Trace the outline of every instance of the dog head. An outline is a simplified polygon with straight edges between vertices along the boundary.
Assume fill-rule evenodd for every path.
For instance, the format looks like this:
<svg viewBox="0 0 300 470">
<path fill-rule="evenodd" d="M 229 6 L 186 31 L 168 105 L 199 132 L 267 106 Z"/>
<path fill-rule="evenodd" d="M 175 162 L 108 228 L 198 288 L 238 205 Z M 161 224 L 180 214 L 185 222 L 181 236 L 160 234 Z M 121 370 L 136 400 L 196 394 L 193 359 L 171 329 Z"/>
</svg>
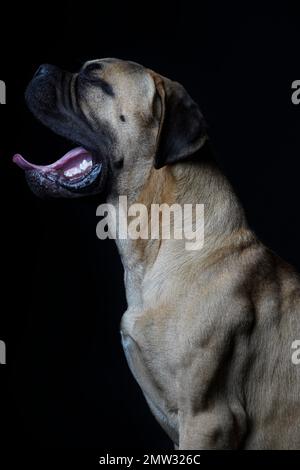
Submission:
<svg viewBox="0 0 300 470">
<path fill-rule="evenodd" d="M 99 193 L 108 185 L 110 189 L 123 194 L 136 191 L 142 184 L 148 169 L 154 168 L 158 170 L 165 165 L 182 161 L 188 158 L 201 148 L 206 139 L 206 126 L 199 108 L 180 84 L 163 77 L 136 63 L 115 59 L 103 59 L 86 62 L 78 73 L 69 73 L 51 65 L 41 65 L 26 90 L 26 100 L 29 108 L 36 117 L 53 131 L 76 143 L 76 147 L 57 161 L 47 166 L 35 165 L 26 161 L 20 154 L 14 155 L 14 161 L 25 170 L 27 179 L 32 190 L 39 195 L 70 197 Z"/>
</svg>

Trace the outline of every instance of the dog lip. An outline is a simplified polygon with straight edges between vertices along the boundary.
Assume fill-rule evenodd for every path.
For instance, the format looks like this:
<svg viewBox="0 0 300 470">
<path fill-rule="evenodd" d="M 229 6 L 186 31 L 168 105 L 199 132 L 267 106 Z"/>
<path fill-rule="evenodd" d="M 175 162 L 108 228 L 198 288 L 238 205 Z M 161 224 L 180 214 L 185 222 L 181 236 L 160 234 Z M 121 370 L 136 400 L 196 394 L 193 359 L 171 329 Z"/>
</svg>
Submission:
<svg viewBox="0 0 300 470">
<path fill-rule="evenodd" d="M 83 194 L 92 190 L 98 187 L 102 175 L 102 171 L 103 163 L 97 163 L 92 166 L 90 171 L 78 178 L 71 178 L 61 177 L 58 182 L 60 186 L 72 193 Z"/>
</svg>

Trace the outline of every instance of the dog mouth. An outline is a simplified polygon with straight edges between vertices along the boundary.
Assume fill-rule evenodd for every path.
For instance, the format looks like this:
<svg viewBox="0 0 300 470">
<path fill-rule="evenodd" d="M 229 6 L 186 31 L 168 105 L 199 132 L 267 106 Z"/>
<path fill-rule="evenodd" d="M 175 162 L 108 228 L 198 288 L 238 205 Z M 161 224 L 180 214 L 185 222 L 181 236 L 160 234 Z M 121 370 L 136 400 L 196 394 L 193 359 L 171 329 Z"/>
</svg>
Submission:
<svg viewBox="0 0 300 470">
<path fill-rule="evenodd" d="M 86 177 L 93 167 L 93 158 L 90 152 L 82 147 L 76 147 L 68 152 L 59 159 L 53 163 L 48 165 L 37 165 L 29 162 L 21 154 L 15 154 L 13 157 L 13 161 L 21 168 L 26 171 L 34 171 L 41 172 L 46 175 L 49 174 L 58 174 L 60 178 L 64 178 L 67 181 L 74 181 L 79 178 Z"/>
<path fill-rule="evenodd" d="M 27 180 L 33 192 L 39 196 L 43 196 L 47 195 L 52 196 L 73 197 L 83 195 L 84 193 L 91 194 L 99 190 L 103 167 L 102 162 L 97 161 L 90 151 L 82 147 L 76 147 L 69 151 L 53 163 L 46 165 L 37 165 L 30 162 L 21 155 L 16 153 L 13 157 L 13 162 L 25 171 Z"/>
<path fill-rule="evenodd" d="M 75 105 L 70 96 L 76 95 L 75 84 L 72 73 L 65 72 L 54 66 L 47 65 L 40 67 L 27 87 L 25 94 L 26 104 L 38 122 L 53 132 L 50 150 L 54 141 L 55 145 L 57 139 L 63 138 L 69 149 L 71 143 L 74 147 L 54 162 L 50 154 L 51 164 L 36 164 L 32 163 L 18 153 L 13 156 L 13 162 L 25 172 L 25 176 L 31 190 L 39 197 L 60 197 L 71 198 L 100 193 L 104 190 L 107 182 L 108 170 L 107 148 L 108 132 L 104 125 L 95 132 L 81 111 L 78 105 Z M 45 146 L 43 158 L 49 154 L 49 148 Z M 63 142 L 59 142 L 60 148 Z"/>
</svg>

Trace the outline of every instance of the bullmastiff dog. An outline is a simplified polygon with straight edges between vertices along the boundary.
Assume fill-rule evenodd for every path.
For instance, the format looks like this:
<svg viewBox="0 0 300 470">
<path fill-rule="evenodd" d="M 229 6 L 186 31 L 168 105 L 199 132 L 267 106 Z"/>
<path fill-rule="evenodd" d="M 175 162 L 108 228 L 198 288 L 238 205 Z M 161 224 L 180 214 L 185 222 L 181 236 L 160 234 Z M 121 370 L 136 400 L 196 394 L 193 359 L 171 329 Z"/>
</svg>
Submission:
<svg viewBox="0 0 300 470">
<path fill-rule="evenodd" d="M 116 208 L 121 194 L 127 196 L 129 204 L 139 202 L 149 207 L 154 203 L 204 204 L 205 221 L 204 244 L 200 250 L 186 250 L 183 239 L 116 239 L 124 267 L 128 308 L 122 317 L 121 332 L 122 342 L 129 366 L 140 387 L 153 414 L 178 449 L 295 449 L 300 447 L 300 366 L 292 360 L 294 343 L 300 338 L 300 285 L 298 273 L 262 244 L 248 226 L 243 210 L 229 182 L 219 169 L 213 157 L 204 119 L 197 105 L 181 85 L 133 62 L 108 58 L 86 62 L 78 73 L 69 73 L 51 65 L 41 65 L 26 90 L 26 98 L 29 108 L 38 119 L 52 130 L 79 145 L 53 164 L 42 166 L 30 163 L 18 154 L 13 159 L 25 172 L 30 186 L 37 195 L 70 198 L 107 191 L 107 201 Z"/>
</svg>

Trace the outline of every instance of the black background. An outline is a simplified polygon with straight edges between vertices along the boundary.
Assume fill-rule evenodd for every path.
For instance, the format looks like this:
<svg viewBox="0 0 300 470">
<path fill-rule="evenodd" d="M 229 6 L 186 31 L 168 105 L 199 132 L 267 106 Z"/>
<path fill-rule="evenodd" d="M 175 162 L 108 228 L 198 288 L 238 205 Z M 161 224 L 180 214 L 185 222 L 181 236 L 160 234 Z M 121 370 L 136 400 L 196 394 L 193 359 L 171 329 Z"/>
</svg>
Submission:
<svg viewBox="0 0 300 470">
<path fill-rule="evenodd" d="M 1 225 L 0 338 L 7 343 L 7 366 L 0 366 L 0 422 L 3 444 L 26 444 L 38 448 L 51 447 L 98 448 L 172 449 L 171 444 L 148 410 L 141 393 L 129 371 L 120 345 L 119 323 L 126 306 L 122 277 L 122 267 L 113 241 L 99 241 L 96 237 L 96 208 L 102 196 L 74 201 L 39 201 L 28 189 L 21 170 L 11 163 L 12 154 L 19 152 L 35 163 L 49 163 L 71 147 L 37 123 L 26 108 L 23 96 L 25 87 L 40 63 L 52 63 L 75 72 L 88 58 L 117 57 L 136 61 L 182 83 L 199 104 L 210 126 L 210 135 L 223 168 L 232 182 L 246 210 L 250 224 L 264 242 L 280 255 L 300 269 L 299 179 L 300 139 L 300 108 L 291 103 L 291 82 L 300 78 L 300 24 L 296 10 L 265 9 L 254 13 L 217 6 L 209 8 L 201 2 L 81 2 L 62 1 L 21 5 L 12 3 L 2 13 L 0 77 L 7 84 L 7 104 L 0 107 L 0 203 Z"/>
</svg>

